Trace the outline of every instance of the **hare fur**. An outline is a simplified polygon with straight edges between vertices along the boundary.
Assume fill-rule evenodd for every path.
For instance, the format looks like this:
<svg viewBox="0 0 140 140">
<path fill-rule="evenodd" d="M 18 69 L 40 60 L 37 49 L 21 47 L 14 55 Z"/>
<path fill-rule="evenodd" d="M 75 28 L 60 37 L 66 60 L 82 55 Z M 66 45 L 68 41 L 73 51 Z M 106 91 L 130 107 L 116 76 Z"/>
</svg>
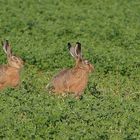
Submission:
<svg viewBox="0 0 140 140">
<path fill-rule="evenodd" d="M 81 44 L 78 42 L 77 42 L 75 47 L 71 46 L 70 42 L 69 44 L 68 42 L 68 47 L 71 55 L 75 58 L 76 63 L 74 67 L 69 69 L 65 69 L 61 71 L 53 78 L 51 82 L 52 84 L 53 92 L 56 94 L 73 93 L 76 98 L 80 98 L 80 97 L 85 89 L 88 82 L 88 78 L 89 74 L 90 73 L 92 72 L 94 68 L 92 64 L 86 60 L 82 58 L 81 48 Z"/>
<path fill-rule="evenodd" d="M 23 66 L 23 61 L 22 59 L 18 57 L 13 55 L 11 47 L 6 39 L 5 43 L 2 42 L 4 52 L 6 53 L 7 57 L 8 64 L 2 65 L 0 67 L 0 90 L 6 87 L 15 87 L 19 85 L 20 81 L 20 72 Z"/>
</svg>

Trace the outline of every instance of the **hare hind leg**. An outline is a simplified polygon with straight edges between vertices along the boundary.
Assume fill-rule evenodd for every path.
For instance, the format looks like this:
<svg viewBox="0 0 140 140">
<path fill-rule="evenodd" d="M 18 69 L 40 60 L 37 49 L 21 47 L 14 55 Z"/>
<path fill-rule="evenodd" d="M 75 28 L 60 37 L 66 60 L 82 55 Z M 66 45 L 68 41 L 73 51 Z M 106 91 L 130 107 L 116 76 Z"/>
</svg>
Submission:
<svg viewBox="0 0 140 140">
<path fill-rule="evenodd" d="M 64 97 L 67 95 L 66 93 L 60 90 L 57 90 L 53 89 L 52 92 L 54 95 L 60 95 Z"/>
<path fill-rule="evenodd" d="M 4 87 L 4 84 L 0 84 L 0 89 L 1 91 Z"/>
</svg>

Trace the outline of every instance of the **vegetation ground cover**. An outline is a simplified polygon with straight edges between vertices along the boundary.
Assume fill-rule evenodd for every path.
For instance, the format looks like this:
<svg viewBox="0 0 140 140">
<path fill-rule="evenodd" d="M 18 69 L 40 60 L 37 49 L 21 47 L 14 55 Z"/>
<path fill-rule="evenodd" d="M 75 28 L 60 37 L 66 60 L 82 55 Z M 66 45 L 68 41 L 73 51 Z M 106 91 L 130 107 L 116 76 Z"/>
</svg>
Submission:
<svg viewBox="0 0 140 140">
<path fill-rule="evenodd" d="M 76 140 L 80 139 L 87 140 L 136 140 L 140 139 L 140 85 L 140 23 L 140 0 L 101 0 L 48 0 L 0 0 L 0 40 L 7 39 L 11 42 L 14 53 L 19 55 L 26 62 L 22 74 L 21 85 L 15 89 L 8 88 L 0 92 L 0 138 L 13 140 L 18 139 L 37 139 Z M 45 86 L 58 71 L 64 68 L 71 67 L 75 64 L 67 49 L 67 42 L 77 42 L 81 42 L 84 56 L 94 64 L 95 70 L 90 76 L 88 85 L 83 95 L 82 100 L 77 100 L 71 97 L 64 98 L 50 95 L 45 90 Z M 6 63 L 6 57 L 1 47 L 0 52 L 0 64 Z"/>
</svg>

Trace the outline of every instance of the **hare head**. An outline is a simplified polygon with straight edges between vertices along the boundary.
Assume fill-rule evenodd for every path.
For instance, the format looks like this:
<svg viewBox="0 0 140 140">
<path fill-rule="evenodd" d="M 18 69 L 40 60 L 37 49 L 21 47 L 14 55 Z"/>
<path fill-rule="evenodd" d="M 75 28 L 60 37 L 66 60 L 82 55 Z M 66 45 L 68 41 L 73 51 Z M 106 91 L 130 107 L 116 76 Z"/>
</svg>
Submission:
<svg viewBox="0 0 140 140">
<path fill-rule="evenodd" d="M 74 67 L 82 69 L 86 71 L 88 73 L 92 72 L 94 69 L 94 68 L 90 62 L 82 57 L 81 44 L 82 43 L 77 42 L 75 46 L 73 46 L 69 43 L 68 42 L 68 47 L 69 51 L 73 58 L 74 57 L 76 61 L 76 66 Z"/>
<path fill-rule="evenodd" d="M 13 55 L 11 47 L 7 39 L 5 42 L 2 42 L 3 49 L 7 56 L 8 64 L 10 67 L 13 67 L 17 69 L 21 69 L 23 67 L 23 63 L 24 63 L 22 59 L 14 55 Z"/>
</svg>

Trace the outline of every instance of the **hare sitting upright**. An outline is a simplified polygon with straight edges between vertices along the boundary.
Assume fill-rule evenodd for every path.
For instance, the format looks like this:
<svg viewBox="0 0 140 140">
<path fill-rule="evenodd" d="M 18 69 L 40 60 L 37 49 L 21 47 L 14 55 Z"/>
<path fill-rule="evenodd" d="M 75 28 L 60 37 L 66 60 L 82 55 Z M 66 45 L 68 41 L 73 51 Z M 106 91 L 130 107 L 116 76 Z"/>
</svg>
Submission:
<svg viewBox="0 0 140 140">
<path fill-rule="evenodd" d="M 9 44 L 7 40 L 4 42 L 2 42 L 4 52 L 5 52 L 7 56 L 8 64 L 4 65 L 0 65 L 0 90 L 6 87 L 16 87 L 20 82 L 20 73 L 21 69 L 23 66 L 23 62 L 21 58 L 17 57 L 12 54 L 11 46 Z"/>
<path fill-rule="evenodd" d="M 91 63 L 89 63 L 89 61 L 82 58 L 81 48 L 81 44 L 78 42 L 77 42 L 75 47 L 68 43 L 68 48 L 69 50 L 71 55 L 75 58 L 76 62 L 76 63 L 75 67 L 69 69 L 65 69 L 59 72 L 53 79 L 51 83 L 52 85 L 53 92 L 58 93 L 62 93 L 62 94 L 66 92 L 71 93 L 73 93 L 76 98 L 80 98 L 82 93 L 84 90 L 87 84 L 88 80 L 88 76 L 93 70 L 94 69 Z"/>
</svg>

